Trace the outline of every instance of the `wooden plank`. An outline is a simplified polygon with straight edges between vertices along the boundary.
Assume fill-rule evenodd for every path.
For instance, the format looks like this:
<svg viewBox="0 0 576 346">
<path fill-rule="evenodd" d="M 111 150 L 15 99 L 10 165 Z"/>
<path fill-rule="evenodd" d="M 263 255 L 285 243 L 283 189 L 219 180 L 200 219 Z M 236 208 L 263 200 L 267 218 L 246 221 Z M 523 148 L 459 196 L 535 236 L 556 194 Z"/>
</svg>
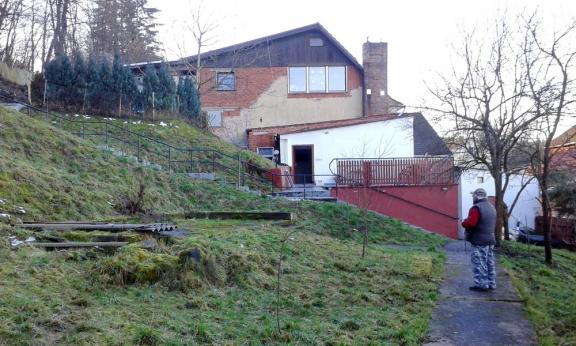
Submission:
<svg viewBox="0 0 576 346">
<path fill-rule="evenodd" d="M 68 248 L 89 247 L 120 247 L 130 244 L 127 242 L 65 242 L 61 243 L 41 242 L 31 243 L 27 243 L 35 247 L 56 248 Z"/>
<path fill-rule="evenodd" d="M 18 227 L 26 229 L 37 230 L 71 231 L 77 230 L 80 231 L 99 231 L 120 232 L 130 230 L 145 232 L 158 232 L 176 229 L 177 227 L 172 224 L 117 224 L 107 223 L 103 224 L 59 223 L 26 223 L 18 225 Z"/>
<path fill-rule="evenodd" d="M 293 220 L 293 214 L 288 212 L 229 212 L 207 211 L 202 212 L 190 212 L 185 214 L 185 218 L 193 218 L 216 219 L 223 219 L 246 220 Z"/>
</svg>

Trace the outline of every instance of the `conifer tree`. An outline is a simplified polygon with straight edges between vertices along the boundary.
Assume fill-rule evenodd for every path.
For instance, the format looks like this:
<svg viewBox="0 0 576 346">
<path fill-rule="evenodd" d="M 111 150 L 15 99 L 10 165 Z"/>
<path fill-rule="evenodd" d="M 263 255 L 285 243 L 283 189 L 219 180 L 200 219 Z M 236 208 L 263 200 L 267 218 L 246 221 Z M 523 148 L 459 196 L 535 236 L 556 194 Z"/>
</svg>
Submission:
<svg viewBox="0 0 576 346">
<path fill-rule="evenodd" d="M 145 71 L 143 81 L 142 102 L 144 109 L 152 109 L 153 107 L 158 110 L 157 101 L 157 96 L 159 89 L 159 80 L 154 67 L 152 66 L 148 66 Z"/>
<path fill-rule="evenodd" d="M 200 102 L 197 90 L 193 83 L 191 79 L 187 77 L 181 77 L 179 80 L 178 94 L 179 104 L 179 113 L 189 118 L 194 118 L 198 117 L 200 108 Z"/>
<path fill-rule="evenodd" d="M 93 56 L 91 56 L 87 65 L 86 72 L 87 101 L 87 109 L 97 110 L 96 109 L 99 103 L 100 91 L 100 78 L 98 70 L 98 66 Z"/>
<path fill-rule="evenodd" d="M 73 96 L 73 102 L 76 108 L 84 108 L 85 98 L 86 93 L 87 95 L 86 84 L 86 76 L 87 70 L 85 61 L 81 53 L 77 51 L 74 56 L 73 65 Z"/>
<path fill-rule="evenodd" d="M 174 81 L 166 64 L 161 64 L 157 74 L 158 76 L 158 109 L 170 111 L 174 111 L 176 91 L 176 86 Z"/>
</svg>

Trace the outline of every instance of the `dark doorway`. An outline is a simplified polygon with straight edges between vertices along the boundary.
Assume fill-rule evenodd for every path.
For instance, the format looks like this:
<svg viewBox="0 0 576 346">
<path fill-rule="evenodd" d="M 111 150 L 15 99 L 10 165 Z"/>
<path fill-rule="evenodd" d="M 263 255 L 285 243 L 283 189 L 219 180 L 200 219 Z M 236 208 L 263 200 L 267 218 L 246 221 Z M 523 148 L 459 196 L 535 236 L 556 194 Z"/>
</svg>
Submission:
<svg viewBox="0 0 576 346">
<path fill-rule="evenodd" d="M 293 161 L 293 165 L 295 177 L 294 182 L 297 184 L 305 184 L 313 183 L 313 145 L 299 145 L 297 146 L 292 146 Z"/>
</svg>

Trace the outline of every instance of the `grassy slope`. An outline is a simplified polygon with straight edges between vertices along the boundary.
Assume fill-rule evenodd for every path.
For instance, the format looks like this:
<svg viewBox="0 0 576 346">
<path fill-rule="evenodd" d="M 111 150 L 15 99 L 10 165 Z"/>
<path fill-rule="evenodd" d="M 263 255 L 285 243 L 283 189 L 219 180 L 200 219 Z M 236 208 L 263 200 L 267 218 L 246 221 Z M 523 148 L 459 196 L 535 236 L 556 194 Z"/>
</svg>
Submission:
<svg viewBox="0 0 576 346">
<path fill-rule="evenodd" d="M 544 265 L 544 248 L 522 244 L 509 242 L 502 248 L 505 260 L 504 264 L 512 274 L 514 284 L 518 289 L 522 298 L 526 300 L 528 315 L 539 336 L 541 345 L 576 345 L 576 253 L 563 250 L 553 250 L 553 257 L 554 264 L 550 266 Z"/>
<path fill-rule="evenodd" d="M 228 344 L 264 343 L 327 344 L 419 344 L 425 338 L 430 314 L 436 295 L 443 257 L 436 249 L 442 242 L 441 238 L 414 230 L 386 217 L 368 213 L 370 240 L 367 259 L 360 260 L 361 235 L 357 230 L 364 224 L 362 210 L 342 204 L 294 203 L 245 194 L 217 184 L 196 182 L 150 169 L 142 169 L 93 148 L 88 143 L 40 123 L 0 109 L 0 198 L 7 200 L 0 212 L 11 212 L 20 205 L 27 210 L 26 218 L 64 219 L 117 218 L 111 203 L 133 190 L 139 179 L 146 181 L 148 188 L 148 208 L 156 212 L 195 209 L 291 210 L 297 214 L 297 222 L 288 227 L 269 222 L 178 220 L 179 226 L 193 231 L 190 237 L 162 243 L 156 254 L 130 246 L 111 254 L 87 250 L 51 252 L 25 247 L 16 251 L 9 248 L 5 236 L 16 233 L 22 240 L 32 233 L 0 225 L 0 292 L 0 343 L 25 344 L 186 344 L 195 343 Z M 281 313 L 282 333 L 275 333 L 274 307 L 276 271 L 281 238 L 293 230 L 285 250 Z M 193 248 L 201 249 L 201 263 L 185 260 L 179 255 Z M 386 244 L 411 245 L 404 249 Z"/>
</svg>

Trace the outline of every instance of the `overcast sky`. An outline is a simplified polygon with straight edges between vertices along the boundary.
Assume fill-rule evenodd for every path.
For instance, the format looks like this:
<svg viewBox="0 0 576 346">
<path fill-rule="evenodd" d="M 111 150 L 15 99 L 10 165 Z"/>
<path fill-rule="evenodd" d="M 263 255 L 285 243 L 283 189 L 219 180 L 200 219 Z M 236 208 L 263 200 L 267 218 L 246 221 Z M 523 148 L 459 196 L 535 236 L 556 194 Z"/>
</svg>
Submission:
<svg viewBox="0 0 576 346">
<path fill-rule="evenodd" d="M 430 83 L 438 73 L 446 73 L 454 47 L 461 41 L 463 31 L 473 26 L 484 27 L 496 16 L 505 10 L 515 13 L 525 10 L 531 12 L 537 8 L 548 26 L 559 26 L 576 16 L 576 0 L 432 0 L 374 0 L 339 1 L 335 0 L 292 0 L 288 1 L 254 0 L 149 0 L 150 6 L 160 9 L 158 19 L 161 24 L 160 39 L 165 48 L 165 53 L 169 59 L 195 54 L 190 32 L 182 28 L 182 23 L 190 18 L 190 8 L 196 8 L 202 3 L 202 15 L 218 23 L 215 43 L 205 51 L 277 33 L 317 22 L 321 24 L 362 64 L 362 44 L 367 40 L 388 42 L 388 88 L 391 96 L 408 105 L 419 106 L 430 97 L 426 89 L 425 81 Z M 189 43 L 182 50 L 182 42 Z"/>
</svg>

